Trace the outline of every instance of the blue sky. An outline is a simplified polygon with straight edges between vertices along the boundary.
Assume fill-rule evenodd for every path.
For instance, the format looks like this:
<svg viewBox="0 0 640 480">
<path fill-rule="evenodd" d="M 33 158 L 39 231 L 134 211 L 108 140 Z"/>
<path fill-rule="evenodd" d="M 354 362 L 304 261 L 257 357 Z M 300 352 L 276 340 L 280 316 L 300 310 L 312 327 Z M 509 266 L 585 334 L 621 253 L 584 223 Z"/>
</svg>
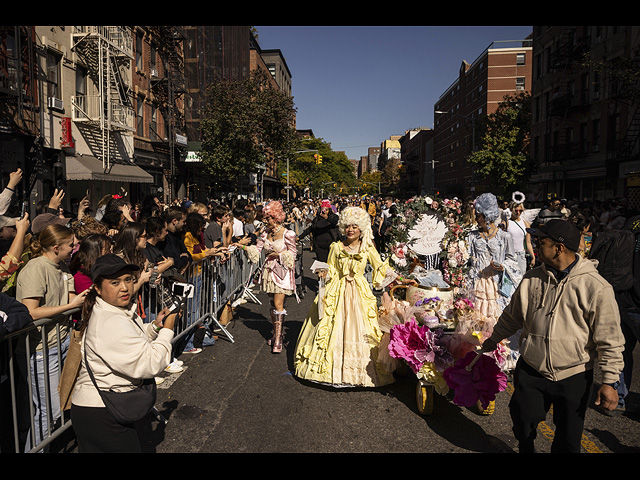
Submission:
<svg viewBox="0 0 640 480">
<path fill-rule="evenodd" d="M 333 151 L 344 151 L 349 158 L 357 159 L 366 154 L 369 146 L 378 146 L 392 135 L 402 135 L 407 130 L 418 127 L 433 128 L 433 110 L 438 98 L 456 79 L 462 61 L 473 62 L 493 41 L 520 40 L 532 32 L 532 26 L 256 26 L 260 46 L 264 49 L 280 49 L 292 74 L 292 91 L 297 112 L 297 128 L 313 130 L 315 136 L 331 143 Z"/>
</svg>

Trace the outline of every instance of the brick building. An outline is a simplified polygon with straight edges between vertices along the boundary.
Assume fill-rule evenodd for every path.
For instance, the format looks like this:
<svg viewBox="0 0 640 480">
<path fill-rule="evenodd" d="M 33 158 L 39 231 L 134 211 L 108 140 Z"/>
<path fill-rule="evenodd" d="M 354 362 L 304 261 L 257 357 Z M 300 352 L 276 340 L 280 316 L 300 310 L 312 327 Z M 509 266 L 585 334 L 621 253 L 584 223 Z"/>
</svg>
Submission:
<svg viewBox="0 0 640 480">
<path fill-rule="evenodd" d="M 460 197 L 475 196 L 486 188 L 485 183 L 475 175 L 467 158 L 478 146 L 476 135 L 476 122 L 483 117 L 494 112 L 506 95 L 517 93 L 531 88 L 532 55 L 531 39 L 515 41 L 494 42 L 472 63 L 462 62 L 458 73 L 458 77 L 440 97 L 434 107 L 434 119 L 435 133 L 434 140 L 435 188 L 444 195 L 456 195 Z"/>
<path fill-rule="evenodd" d="M 552 195 L 573 199 L 605 199 L 623 196 L 628 197 L 631 206 L 640 207 L 640 116 L 638 86 L 635 76 L 639 68 L 638 60 L 640 51 L 640 26 L 535 26 L 533 34 L 533 54 L 534 60 L 532 100 L 531 155 L 537 162 L 537 172 L 531 179 L 532 188 L 540 200 Z"/>
</svg>

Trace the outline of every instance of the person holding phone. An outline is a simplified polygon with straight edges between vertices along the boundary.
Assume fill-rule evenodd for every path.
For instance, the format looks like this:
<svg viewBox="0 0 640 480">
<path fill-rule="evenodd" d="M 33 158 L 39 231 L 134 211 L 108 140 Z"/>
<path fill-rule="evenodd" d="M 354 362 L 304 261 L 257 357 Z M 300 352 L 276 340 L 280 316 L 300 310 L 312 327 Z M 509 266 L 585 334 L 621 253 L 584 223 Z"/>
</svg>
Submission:
<svg viewBox="0 0 640 480">
<path fill-rule="evenodd" d="M 338 222 L 339 218 L 337 214 L 332 211 L 331 204 L 328 200 L 323 200 L 320 207 L 311 223 L 298 237 L 302 240 L 311 233 L 312 239 L 312 248 L 316 255 L 316 260 L 320 262 L 326 262 L 328 257 L 331 244 L 338 239 Z"/>
<path fill-rule="evenodd" d="M 142 451 L 134 424 L 124 425 L 116 421 L 106 408 L 96 387 L 90 377 L 87 368 L 87 361 L 99 389 L 123 392 L 134 389 L 146 379 L 150 379 L 162 372 L 171 359 L 176 313 L 169 313 L 168 309 L 162 310 L 152 323 L 145 324 L 136 313 L 134 290 L 138 265 L 128 263 L 122 258 L 114 254 L 107 254 L 96 260 L 91 271 L 93 286 L 83 306 L 81 329 L 83 333 L 81 352 L 82 363 L 72 395 L 71 417 L 80 453 L 134 453 Z"/>
</svg>

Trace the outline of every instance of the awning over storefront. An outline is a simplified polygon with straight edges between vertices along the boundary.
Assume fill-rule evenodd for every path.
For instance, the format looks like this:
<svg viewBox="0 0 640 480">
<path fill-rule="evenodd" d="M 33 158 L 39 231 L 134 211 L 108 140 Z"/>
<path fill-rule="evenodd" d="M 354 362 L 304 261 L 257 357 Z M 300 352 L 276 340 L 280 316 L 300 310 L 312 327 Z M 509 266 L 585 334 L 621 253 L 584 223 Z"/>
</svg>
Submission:
<svg viewBox="0 0 640 480">
<path fill-rule="evenodd" d="M 154 183 L 153 176 L 146 172 L 138 166 L 133 164 L 128 165 L 122 164 L 113 164 L 106 174 L 104 171 L 102 161 L 94 157 L 86 156 L 69 156 L 65 158 L 66 165 L 65 168 L 67 180 L 90 180 L 141 183 Z"/>
</svg>

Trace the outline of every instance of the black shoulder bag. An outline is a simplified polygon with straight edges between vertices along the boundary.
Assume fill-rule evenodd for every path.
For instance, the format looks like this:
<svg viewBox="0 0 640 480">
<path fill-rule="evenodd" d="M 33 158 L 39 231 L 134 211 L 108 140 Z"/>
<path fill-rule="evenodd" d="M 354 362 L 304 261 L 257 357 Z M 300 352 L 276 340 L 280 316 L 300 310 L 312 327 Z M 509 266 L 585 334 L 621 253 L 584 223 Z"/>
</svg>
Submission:
<svg viewBox="0 0 640 480">
<path fill-rule="evenodd" d="M 107 409 L 117 422 L 123 425 L 129 425 L 145 417 L 151 410 L 154 406 L 156 401 L 157 389 L 154 378 L 148 379 L 144 379 L 142 384 L 134 389 L 126 392 L 118 392 L 110 390 L 100 390 L 89 367 L 86 354 L 86 341 L 84 354 L 86 367 L 90 377 L 94 385 L 98 391 Z"/>
</svg>

